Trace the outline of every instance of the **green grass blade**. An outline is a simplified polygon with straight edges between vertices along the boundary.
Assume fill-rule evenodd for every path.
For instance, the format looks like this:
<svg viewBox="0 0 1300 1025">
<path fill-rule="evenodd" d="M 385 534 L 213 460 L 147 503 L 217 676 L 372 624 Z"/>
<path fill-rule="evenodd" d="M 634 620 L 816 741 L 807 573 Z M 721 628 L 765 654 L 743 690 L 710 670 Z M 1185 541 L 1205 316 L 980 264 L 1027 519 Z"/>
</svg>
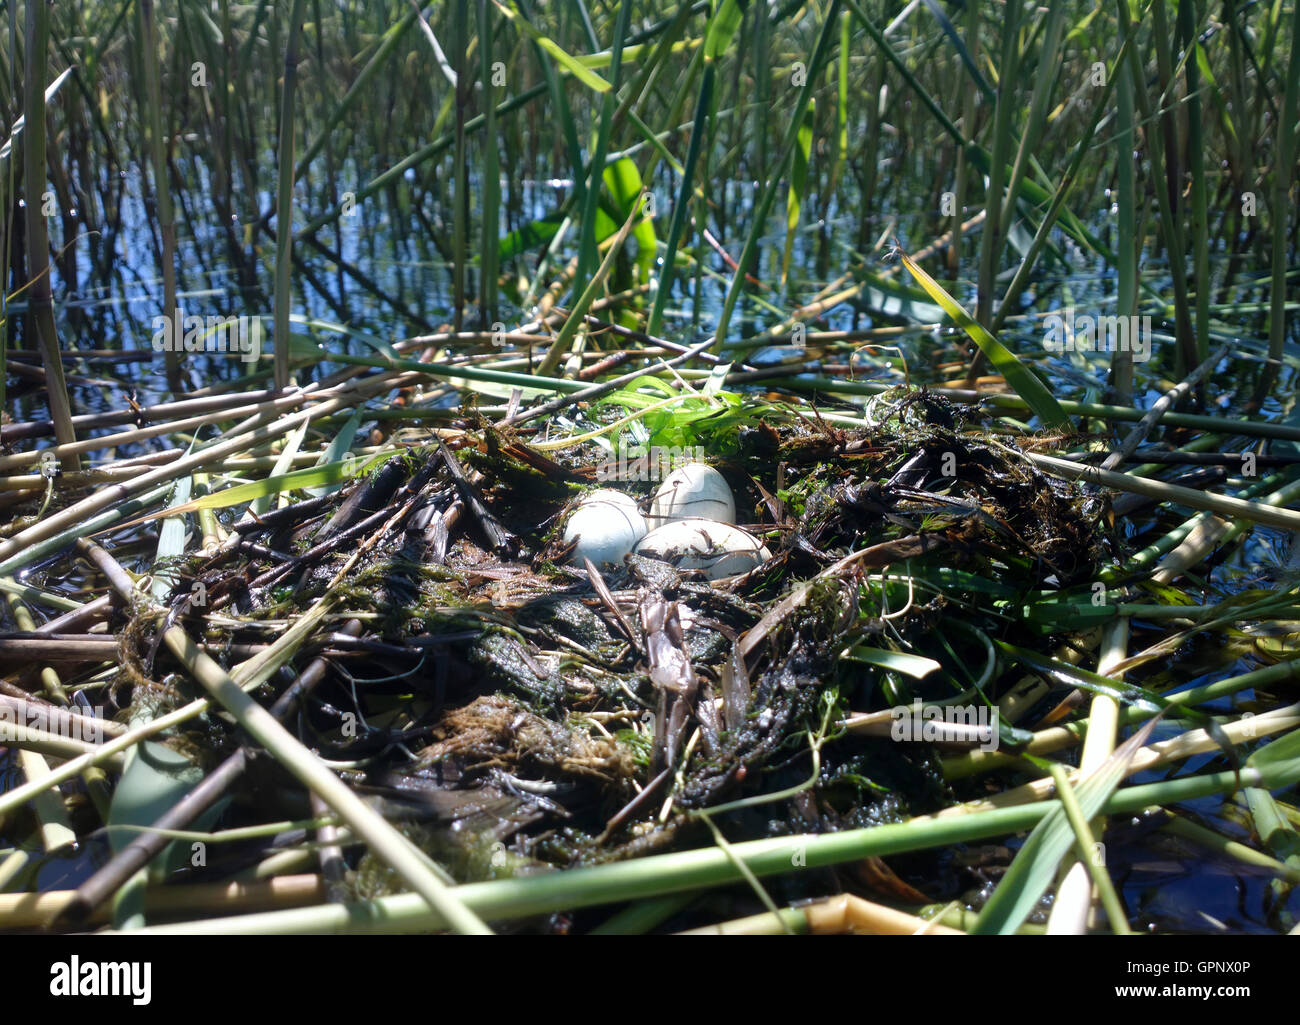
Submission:
<svg viewBox="0 0 1300 1025">
<path fill-rule="evenodd" d="M 818 82 L 829 58 L 832 38 L 836 36 L 836 20 L 840 15 L 840 0 L 832 0 L 828 8 L 791 118 L 777 163 L 765 184 L 753 215 L 753 219 L 729 286 L 715 331 L 715 350 L 725 344 L 732 315 L 745 284 L 746 276 L 754 262 L 761 237 L 773 204 L 782 172 L 792 159 L 805 112 L 810 105 Z"/>
<path fill-rule="evenodd" d="M 904 265 L 936 303 L 975 341 L 991 363 L 1017 394 L 1048 427 L 1062 429 L 1069 427 L 1069 419 L 1043 382 L 992 334 L 967 313 L 963 307 L 905 253 L 899 253 Z"/>
<path fill-rule="evenodd" d="M 921 679 L 938 669 L 942 668 L 940 663 L 930 658 L 914 654 L 867 646 L 856 646 L 845 651 L 842 657 L 862 662 L 917 679 Z"/>
<path fill-rule="evenodd" d="M 502 3 L 498 0 L 493 0 L 498 8 L 515 27 L 554 59 L 560 68 L 597 93 L 603 94 L 612 90 L 609 82 L 597 75 L 568 53 L 552 39 L 538 32 L 530 22 L 512 5 Z"/>
<path fill-rule="evenodd" d="M 495 110 L 496 100 L 494 84 L 492 15 L 488 0 L 477 0 L 477 28 L 480 52 L 480 83 L 484 116 L 482 186 L 483 191 L 480 257 L 481 265 L 480 306 L 482 327 L 486 329 L 498 321 L 499 233 L 501 198 L 497 126 Z"/>
<path fill-rule="evenodd" d="M 654 299 L 646 331 L 653 336 L 661 329 L 663 313 L 670 296 L 676 269 L 676 257 L 689 213 L 696 167 L 706 132 L 712 97 L 715 71 L 713 63 L 706 63 L 702 77 L 687 154 L 666 240 L 662 266 L 655 290 Z"/>
<path fill-rule="evenodd" d="M 1014 933 L 1029 915 L 1046 889 L 1054 882 L 1059 864 L 1075 843 L 1075 832 L 1059 800 L 1027 838 L 995 891 L 979 914 L 971 933 L 981 935 Z M 1091 819 L 1101 811 L 1126 774 L 1133 757 L 1146 741 L 1159 719 L 1153 719 L 1114 752 L 1094 773 L 1076 787 L 1078 802 L 1085 821 Z"/>
<path fill-rule="evenodd" d="M 815 109 L 815 101 L 810 103 L 798 133 L 791 171 L 787 202 L 786 234 L 781 265 L 781 286 L 786 286 L 795 233 L 799 220 L 801 207 L 806 187 L 808 166 L 812 143 Z"/>
<path fill-rule="evenodd" d="M 584 321 L 585 314 L 602 288 L 612 268 L 618 253 L 636 221 L 641 217 L 639 209 L 633 211 L 615 237 L 601 264 L 573 306 L 568 317 L 536 371 L 539 376 L 548 376 L 555 370 Z"/>
<path fill-rule="evenodd" d="M 20 116 L 14 123 L 8 137 L 0 150 L 0 164 L 8 160 L 10 156 L 14 145 L 21 136 L 25 122 L 25 117 Z M 61 72 L 47 88 L 44 93 L 46 105 L 52 101 L 64 83 L 72 74 L 75 69 L 70 67 Z"/>
<path fill-rule="evenodd" d="M 349 461 L 349 453 L 362 419 L 363 411 L 358 409 L 351 414 L 330 442 L 318 461 L 319 467 L 338 462 L 345 463 Z M 308 486 L 304 489 L 314 497 L 319 497 L 337 492 L 342 485 L 342 479 L 338 482 L 317 486 Z"/>
<path fill-rule="evenodd" d="M 207 509 L 219 509 L 250 502 L 261 497 L 302 489 L 339 483 L 351 477 L 365 474 L 392 453 L 386 453 L 367 460 L 347 459 L 297 470 L 221 490 L 182 504 L 136 519 L 130 525 Z"/>
</svg>

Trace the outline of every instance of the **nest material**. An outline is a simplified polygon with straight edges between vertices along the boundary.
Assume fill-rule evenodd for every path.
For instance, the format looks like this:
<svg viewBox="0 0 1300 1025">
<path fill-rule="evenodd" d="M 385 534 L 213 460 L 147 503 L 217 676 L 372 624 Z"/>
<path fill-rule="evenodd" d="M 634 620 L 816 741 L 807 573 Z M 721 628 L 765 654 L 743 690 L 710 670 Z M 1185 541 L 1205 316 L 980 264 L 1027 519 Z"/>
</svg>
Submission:
<svg viewBox="0 0 1300 1025">
<path fill-rule="evenodd" d="M 594 736 L 582 729 L 548 720 L 527 710 L 517 702 L 496 695 L 479 697 L 466 706 L 448 711 L 434 733 L 434 741 L 420 753 L 423 767 L 453 758 L 461 762 L 466 775 L 497 767 L 513 773 L 554 773 L 564 777 L 585 777 L 609 783 L 630 779 L 637 770 L 631 750 L 611 739 Z"/>
<path fill-rule="evenodd" d="M 774 558 L 739 581 L 714 586 L 636 556 L 600 582 L 546 559 L 551 534 L 576 472 L 538 487 L 538 469 L 499 445 L 477 459 L 478 474 L 445 450 L 394 460 L 309 520 L 294 521 L 291 506 L 244 533 L 238 547 L 182 572 L 172 612 L 237 657 L 239 645 L 267 641 L 258 619 L 278 619 L 330 592 L 340 615 L 366 613 L 369 632 L 348 648 L 327 627 L 307 651 L 325 651 L 339 670 L 311 697 L 303 738 L 338 760 L 366 760 L 369 782 L 421 777 L 423 787 L 523 786 L 519 794 L 555 794 L 534 804 L 537 820 L 568 822 L 562 840 L 552 828 L 534 828 L 515 841 L 522 851 L 559 863 L 624 856 L 671 840 L 681 822 L 660 810 L 704 808 L 807 780 L 808 736 L 828 711 L 885 704 L 870 672 L 844 663 L 841 651 L 878 633 L 924 651 L 946 615 L 972 616 L 969 608 L 928 593 L 888 620 L 861 606 L 869 570 L 950 566 L 1026 588 L 1062 585 L 1091 573 L 1103 550 L 1096 512 L 1085 512 L 1076 490 L 1049 481 L 1007 448 L 984 441 L 942 403 L 912 399 L 890 406 L 890 417 L 876 431 L 840 431 L 806 417 L 741 431 L 721 467 L 737 493 L 738 518 L 765 535 Z M 838 781 L 838 805 L 909 802 L 872 779 L 914 781 L 929 801 L 934 789 L 919 767 L 899 771 L 896 764 L 919 756 L 854 740 L 827 749 L 823 778 Z M 652 726 L 601 736 L 578 718 L 592 713 Z M 202 580 L 210 600 L 206 611 L 185 603 L 194 581 Z M 820 814 L 806 796 L 796 810 L 801 824 Z M 818 580 L 799 603 L 787 605 L 791 593 L 813 577 Z M 340 729 L 348 718 L 368 724 L 360 739 Z M 868 547 L 874 555 L 841 572 L 834 569 Z M 140 686 L 138 658 L 124 668 L 124 681 Z M 674 687 L 663 686 L 665 658 L 674 664 Z M 204 611 L 235 613 L 220 628 Z M 747 657 L 738 653 L 737 640 L 756 636 Z M 531 481 L 524 499 L 505 484 Z"/>
</svg>

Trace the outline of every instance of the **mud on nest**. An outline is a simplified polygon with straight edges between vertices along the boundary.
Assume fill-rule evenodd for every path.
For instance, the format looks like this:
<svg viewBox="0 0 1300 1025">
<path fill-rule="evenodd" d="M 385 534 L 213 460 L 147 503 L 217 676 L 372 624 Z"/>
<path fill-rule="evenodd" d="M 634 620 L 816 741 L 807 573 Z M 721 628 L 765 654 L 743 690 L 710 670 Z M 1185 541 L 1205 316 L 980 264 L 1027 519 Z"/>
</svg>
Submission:
<svg viewBox="0 0 1300 1025">
<path fill-rule="evenodd" d="M 277 635 L 285 615 L 331 592 L 335 610 L 296 660 L 326 654 L 329 670 L 299 717 L 302 739 L 330 757 L 358 765 L 353 781 L 423 819 L 441 843 L 466 823 L 446 793 L 472 791 L 503 801 L 499 837 L 516 855 L 561 864 L 621 857 L 674 841 L 692 812 L 808 780 L 810 737 L 832 734 L 841 714 L 951 693 L 969 684 L 957 664 L 984 658 L 968 629 L 950 636 L 943 625 L 957 618 L 977 632 L 1015 632 L 981 593 L 880 583 L 871 574 L 955 570 L 1024 588 L 1062 586 L 1089 576 L 1105 553 L 1098 504 L 1038 473 L 1008 445 L 990 440 L 986 424 L 973 429 L 946 403 L 924 394 L 877 404 L 873 429 L 845 431 L 803 413 L 741 429 L 719 467 L 737 494 L 738 519 L 763 536 L 774 558 L 744 578 L 710 584 L 635 555 L 599 582 L 555 559 L 553 519 L 586 478 L 578 457 L 548 476 L 545 460 L 520 456 L 520 441 L 499 438 L 472 457 L 440 448 L 393 460 L 331 502 L 304 502 L 240 528 L 238 544 L 183 571 L 174 592 L 173 615 L 191 622 L 228 664 Z M 853 736 L 833 738 L 822 747 L 823 785 L 766 810 L 762 822 L 736 817 L 741 832 L 772 831 L 787 816 L 805 828 L 824 811 L 824 829 L 885 801 L 894 809 L 926 810 L 942 791 L 929 750 Z M 940 681 L 921 684 L 842 657 L 863 643 L 920 652 L 945 664 Z M 144 658 L 131 659 L 128 683 L 160 675 Z M 190 602 L 194 582 L 203 582 L 209 601 L 203 609 Z M 341 638 L 338 627 L 356 615 L 361 636 Z M 996 701 L 996 676 L 982 693 Z"/>
</svg>

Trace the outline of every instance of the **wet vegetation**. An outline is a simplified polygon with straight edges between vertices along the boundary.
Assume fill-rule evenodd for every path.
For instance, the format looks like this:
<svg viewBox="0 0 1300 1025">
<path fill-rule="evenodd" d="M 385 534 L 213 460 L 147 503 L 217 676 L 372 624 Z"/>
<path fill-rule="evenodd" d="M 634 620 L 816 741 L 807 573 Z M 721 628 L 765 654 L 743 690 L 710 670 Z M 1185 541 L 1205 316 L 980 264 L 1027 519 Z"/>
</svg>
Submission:
<svg viewBox="0 0 1300 1025">
<path fill-rule="evenodd" d="M 0 169 L 0 388 L 0 931 L 297 932 L 1290 932 L 1300 871 L 1296 421 L 1296 132 L 1300 109 L 1300 5 L 1149 1 L 1106 5 L 840 2 L 648 4 L 196 2 L 4 5 Z M 678 520 L 710 550 L 629 545 L 607 562 L 570 523 L 597 489 L 631 499 L 609 526 L 646 522 L 678 468 L 705 463 L 720 475 L 735 515 Z"/>
</svg>

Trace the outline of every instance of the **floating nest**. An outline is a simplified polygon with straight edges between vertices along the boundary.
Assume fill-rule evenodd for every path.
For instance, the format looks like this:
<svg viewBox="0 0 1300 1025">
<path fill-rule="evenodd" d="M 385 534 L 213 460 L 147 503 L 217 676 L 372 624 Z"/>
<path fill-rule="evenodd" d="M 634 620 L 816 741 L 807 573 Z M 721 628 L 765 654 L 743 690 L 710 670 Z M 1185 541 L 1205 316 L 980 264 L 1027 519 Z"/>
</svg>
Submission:
<svg viewBox="0 0 1300 1025">
<path fill-rule="evenodd" d="M 571 564 L 557 529 L 559 513 L 592 482 L 602 451 L 585 443 L 552 462 L 515 437 L 483 429 L 480 442 L 439 443 L 392 459 L 342 493 L 307 500 L 240 523 L 221 551 L 174 565 L 168 622 L 181 622 L 227 666 L 258 652 L 304 610 L 328 596 L 330 611 L 300 649 L 297 666 L 323 661 L 295 713 L 300 737 L 462 879 L 618 859 L 706 836 L 704 816 L 717 814 L 735 838 L 834 829 L 934 810 L 961 796 L 941 777 L 932 748 L 845 729 L 847 718 L 918 700 L 996 702 L 1006 685 L 994 668 L 990 638 L 1024 641 L 1025 624 L 999 610 L 1009 597 L 1093 579 L 1107 547 L 1103 503 L 1035 471 L 1014 445 L 924 392 L 872 405 L 873 429 L 842 430 L 795 411 L 730 431 L 709 455 L 736 493 L 739 523 L 763 538 L 773 557 L 747 575 L 714 582 L 635 555 L 601 577 Z M 159 617 L 139 615 L 123 627 L 119 701 L 185 700 L 158 647 Z M 210 763 L 243 743 L 235 728 L 216 716 L 179 740 Z M 242 800 L 283 802 L 295 789 L 267 759 Z M 368 854 L 353 881 L 357 897 L 400 887 Z M 914 676 L 891 667 L 877 652 L 920 653 L 938 670 Z M 623 490 L 643 498 L 654 485 L 631 472 Z M 285 670 L 262 688 L 268 704 L 294 674 Z"/>
</svg>

